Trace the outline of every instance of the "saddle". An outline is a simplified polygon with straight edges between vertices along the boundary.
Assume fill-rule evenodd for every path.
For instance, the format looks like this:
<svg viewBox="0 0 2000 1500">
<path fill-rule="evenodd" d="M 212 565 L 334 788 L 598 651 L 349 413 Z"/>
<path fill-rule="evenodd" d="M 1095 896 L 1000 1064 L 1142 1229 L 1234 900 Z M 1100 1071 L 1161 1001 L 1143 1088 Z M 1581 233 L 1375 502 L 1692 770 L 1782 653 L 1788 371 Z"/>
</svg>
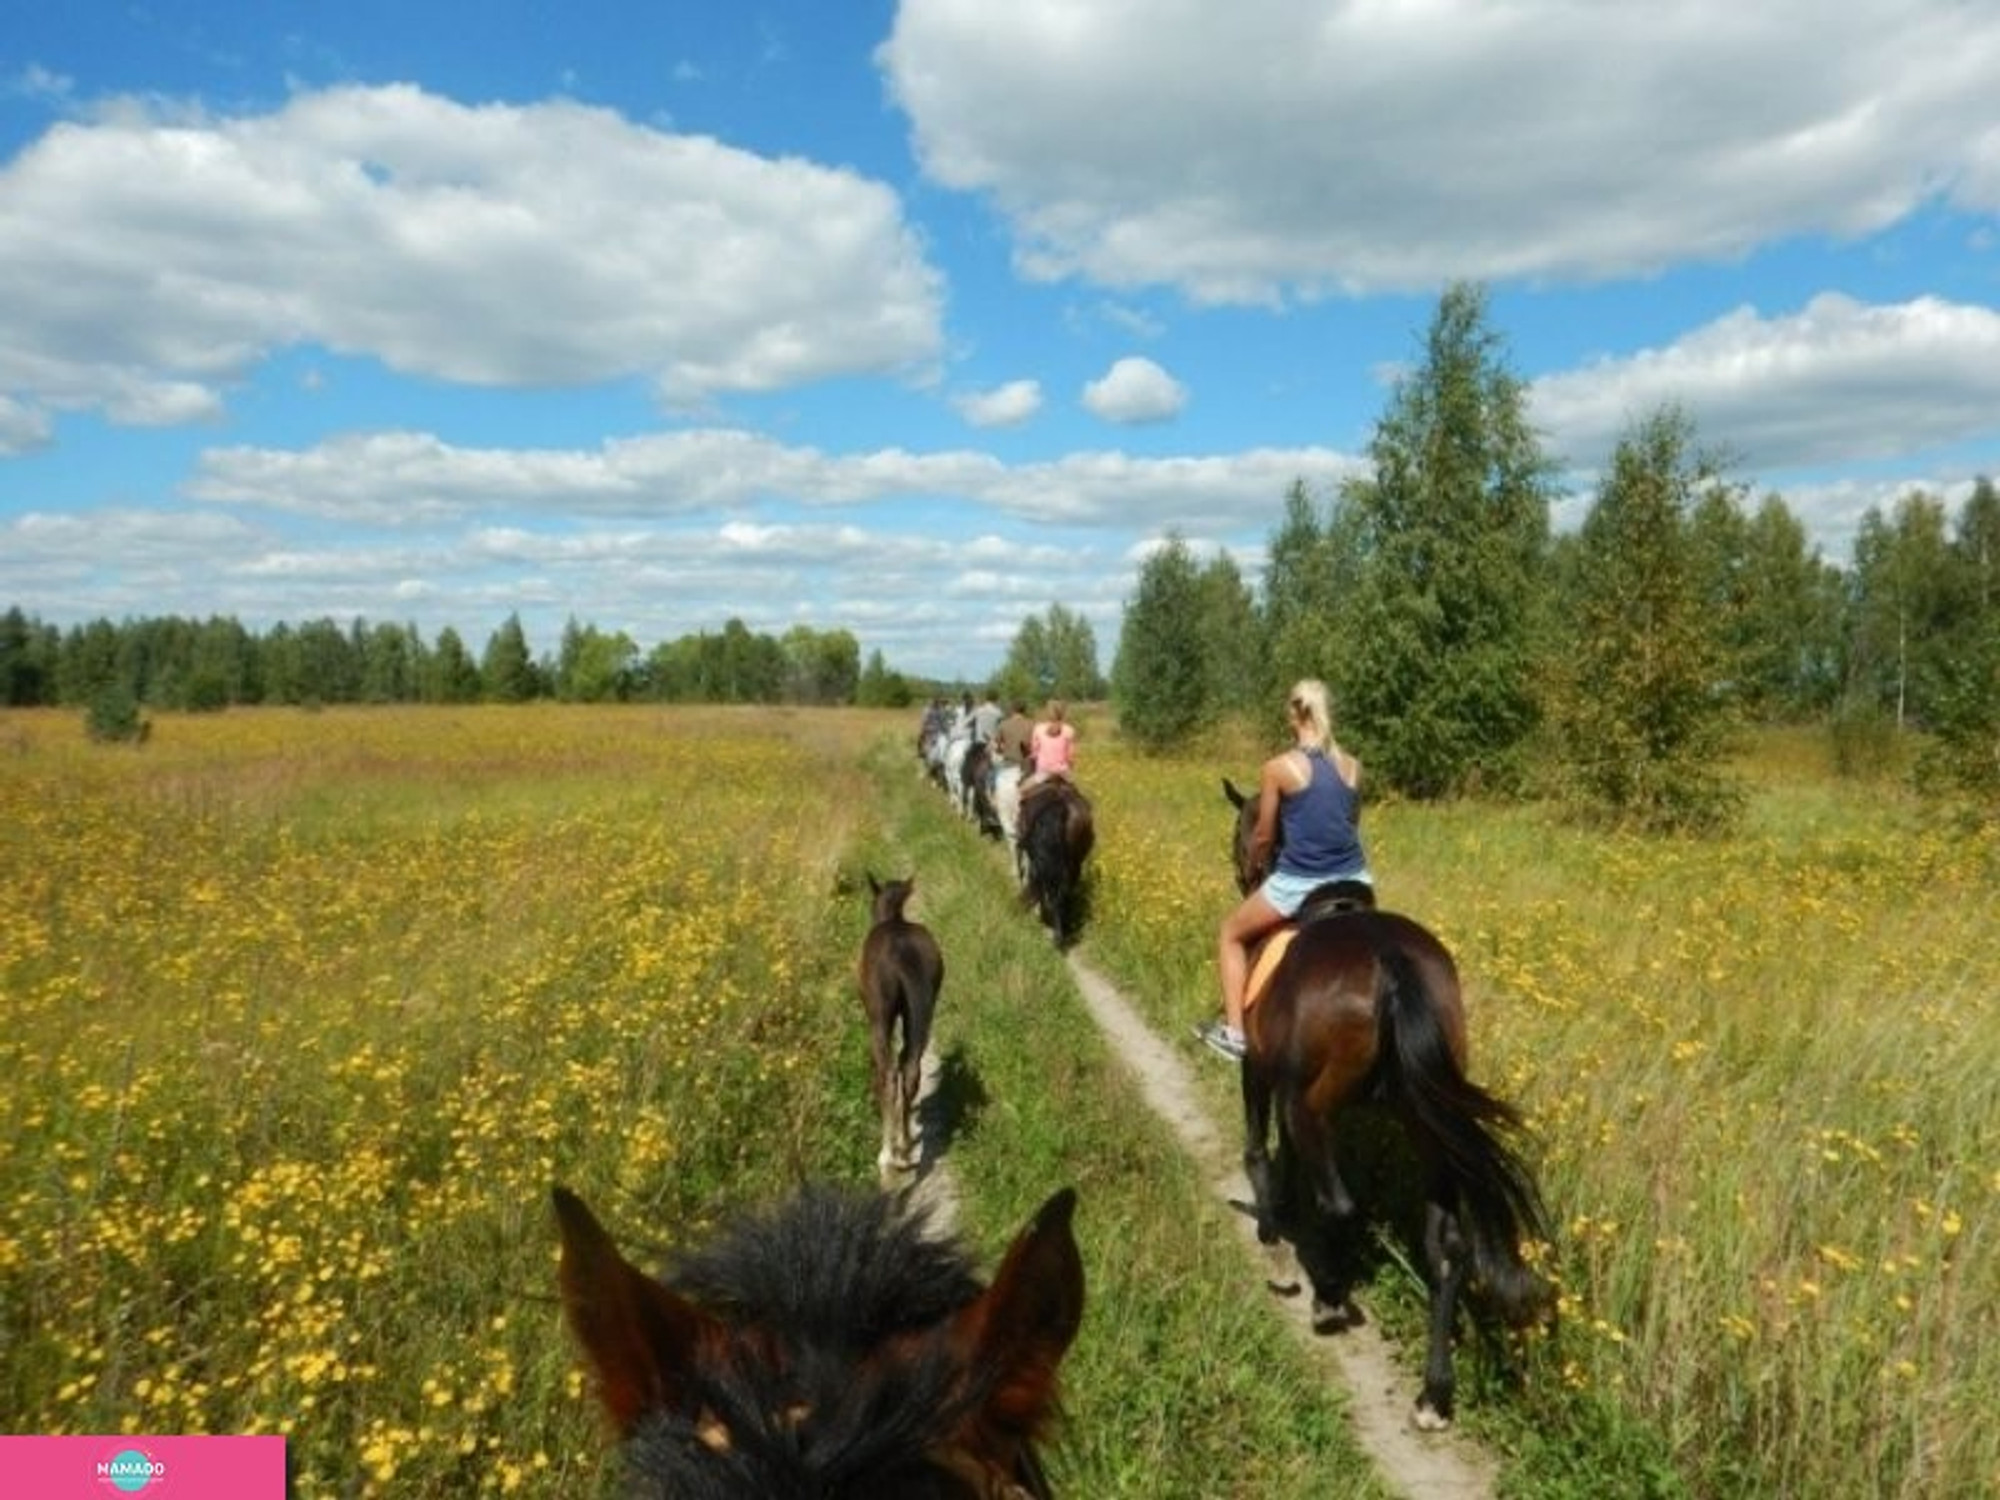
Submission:
<svg viewBox="0 0 2000 1500">
<path fill-rule="evenodd" d="M 1375 909 L 1374 889 L 1367 881 L 1343 880 L 1330 881 L 1314 889 L 1302 905 L 1298 914 L 1266 937 L 1255 950 L 1244 998 L 1246 1011 L 1260 999 L 1288 949 L 1303 928 L 1313 923 L 1344 914 Z"/>
</svg>

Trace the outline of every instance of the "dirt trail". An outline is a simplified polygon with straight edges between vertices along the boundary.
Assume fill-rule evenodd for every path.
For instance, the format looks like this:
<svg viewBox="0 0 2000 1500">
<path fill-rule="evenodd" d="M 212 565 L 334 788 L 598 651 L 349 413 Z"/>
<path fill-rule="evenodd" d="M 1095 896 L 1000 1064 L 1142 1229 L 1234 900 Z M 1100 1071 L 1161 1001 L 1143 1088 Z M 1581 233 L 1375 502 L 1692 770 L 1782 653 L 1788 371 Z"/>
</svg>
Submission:
<svg viewBox="0 0 2000 1500">
<path fill-rule="evenodd" d="M 943 1070 L 935 1043 L 922 1056 L 917 1111 L 917 1165 L 912 1173 L 883 1172 L 882 1181 L 885 1187 L 909 1186 L 911 1202 L 928 1213 L 934 1230 L 947 1235 L 956 1230 L 959 1204 L 957 1187 L 944 1153 L 947 1131 L 936 1096 Z"/>
<path fill-rule="evenodd" d="M 1328 1337 L 1315 1335 L 1310 1326 L 1310 1296 L 1300 1294 L 1281 1303 L 1293 1328 L 1310 1352 L 1329 1367 L 1345 1388 L 1358 1441 L 1375 1462 L 1385 1483 L 1415 1500 L 1493 1500 L 1497 1464 L 1454 1433 L 1434 1434 L 1415 1431 L 1409 1420 L 1417 1382 L 1415 1373 L 1398 1365 L 1390 1348 L 1371 1323 Z M 1222 1199 L 1246 1199 L 1250 1190 L 1242 1174 L 1236 1135 L 1224 1137 L 1199 1102 L 1183 1056 L 1162 1042 L 1108 980 L 1071 953 L 1068 964 L 1096 1022 L 1113 1044 L 1114 1051 L 1134 1072 L 1150 1105 L 1172 1128 Z M 1249 1218 L 1240 1218 L 1245 1246 L 1265 1278 L 1286 1283 L 1297 1275 L 1288 1250 L 1261 1246 Z"/>
</svg>

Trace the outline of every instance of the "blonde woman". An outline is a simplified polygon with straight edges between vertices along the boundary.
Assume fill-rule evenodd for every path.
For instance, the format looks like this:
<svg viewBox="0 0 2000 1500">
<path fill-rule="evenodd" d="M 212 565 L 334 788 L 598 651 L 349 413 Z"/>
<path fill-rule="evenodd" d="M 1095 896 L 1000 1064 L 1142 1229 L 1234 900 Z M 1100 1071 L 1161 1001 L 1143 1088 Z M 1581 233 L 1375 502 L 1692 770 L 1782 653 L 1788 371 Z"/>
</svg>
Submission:
<svg viewBox="0 0 2000 1500">
<path fill-rule="evenodd" d="M 1224 1017 L 1197 1028 L 1200 1038 L 1224 1057 L 1240 1061 L 1246 1049 L 1243 1027 L 1250 945 L 1294 915 L 1312 890 L 1332 880 L 1372 881 L 1358 831 L 1360 763 L 1334 741 L 1325 684 L 1304 679 L 1293 688 L 1286 705 L 1295 745 L 1266 761 L 1262 769 L 1253 845 L 1253 866 L 1260 866 L 1277 840 L 1278 858 L 1270 875 L 1221 923 L 1217 955 Z"/>
</svg>

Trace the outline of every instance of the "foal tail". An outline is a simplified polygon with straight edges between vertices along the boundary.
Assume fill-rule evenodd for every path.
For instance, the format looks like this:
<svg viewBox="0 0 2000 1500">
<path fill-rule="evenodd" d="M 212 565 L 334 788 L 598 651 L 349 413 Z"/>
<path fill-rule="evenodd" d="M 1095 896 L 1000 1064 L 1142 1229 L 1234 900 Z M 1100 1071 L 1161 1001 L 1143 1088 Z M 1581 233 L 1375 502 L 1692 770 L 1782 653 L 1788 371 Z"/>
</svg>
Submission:
<svg viewBox="0 0 2000 1500">
<path fill-rule="evenodd" d="M 1520 1130 L 1523 1121 L 1515 1107 L 1470 1080 L 1460 1068 L 1439 1020 L 1436 1002 L 1406 954 L 1390 947 L 1382 950 L 1377 1009 L 1382 1096 L 1404 1114 L 1455 1199 L 1472 1252 L 1477 1278 L 1506 1321 L 1518 1327 L 1537 1321 L 1548 1308 L 1553 1290 L 1522 1258 L 1521 1245 L 1528 1238 L 1546 1238 L 1546 1212 L 1532 1168 L 1500 1132 Z"/>
</svg>

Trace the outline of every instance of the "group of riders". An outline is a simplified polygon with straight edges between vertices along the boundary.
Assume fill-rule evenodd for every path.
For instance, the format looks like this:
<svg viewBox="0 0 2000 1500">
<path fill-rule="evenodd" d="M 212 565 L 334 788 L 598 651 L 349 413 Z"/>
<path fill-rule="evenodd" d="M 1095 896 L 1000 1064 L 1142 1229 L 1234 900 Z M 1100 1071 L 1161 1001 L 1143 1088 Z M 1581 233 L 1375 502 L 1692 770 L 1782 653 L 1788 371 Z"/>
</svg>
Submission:
<svg viewBox="0 0 2000 1500">
<path fill-rule="evenodd" d="M 1293 743 L 1264 762 L 1252 810 L 1244 900 L 1222 920 L 1217 938 L 1222 1015 L 1196 1029 L 1201 1040 L 1228 1060 L 1240 1060 L 1248 1048 L 1244 1029 L 1253 949 L 1272 932 L 1296 918 L 1309 895 L 1335 883 L 1372 887 L 1372 874 L 1359 834 L 1361 763 L 1335 740 L 1328 691 L 1321 681 L 1310 679 L 1297 682 L 1286 699 L 1286 719 Z M 991 693 L 977 701 L 967 692 L 956 705 L 937 697 L 927 706 L 919 733 L 918 754 L 964 815 L 1006 842 L 1018 878 L 1026 883 L 1030 872 L 1021 851 L 1022 831 L 1032 824 L 1033 799 L 1041 788 L 1073 786 L 1077 736 L 1061 700 L 1049 700 L 1042 720 L 1032 720 L 1019 699 L 1004 711 Z"/>
<path fill-rule="evenodd" d="M 1039 794 L 1052 787 L 1074 785 L 1077 735 L 1062 699 L 1049 699 L 1040 720 L 1030 716 L 1025 700 L 1016 699 L 1005 709 L 992 692 L 977 699 L 968 691 L 955 704 L 943 697 L 933 698 L 925 708 L 918 736 L 918 752 L 929 774 L 945 791 L 963 816 L 979 825 L 983 832 L 1004 841 L 1018 878 L 1026 879 L 1020 837 Z"/>
</svg>

